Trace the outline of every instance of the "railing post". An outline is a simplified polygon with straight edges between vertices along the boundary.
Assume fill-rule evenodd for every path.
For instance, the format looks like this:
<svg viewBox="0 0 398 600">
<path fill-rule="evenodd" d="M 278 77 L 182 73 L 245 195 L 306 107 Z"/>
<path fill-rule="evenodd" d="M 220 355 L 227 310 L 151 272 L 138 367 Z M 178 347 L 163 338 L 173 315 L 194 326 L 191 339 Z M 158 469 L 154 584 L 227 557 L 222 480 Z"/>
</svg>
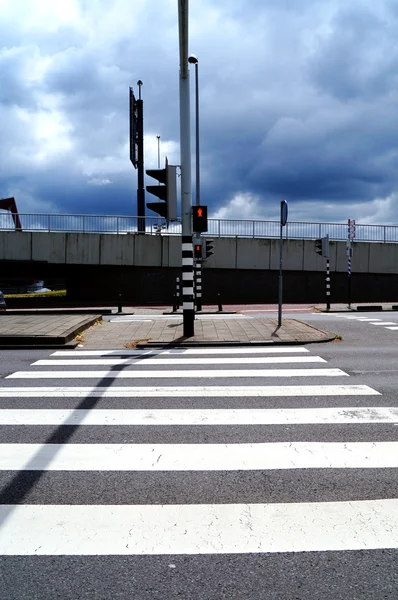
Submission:
<svg viewBox="0 0 398 600">
<path fill-rule="evenodd" d="M 83 214 L 83 233 L 85 233 L 85 217 Z"/>
<path fill-rule="evenodd" d="M 49 214 L 48 217 L 48 232 L 51 232 L 50 224 L 50 220 L 51 216 Z"/>
<path fill-rule="evenodd" d="M 255 238 L 255 222 L 253 219 L 253 233 L 252 237 Z"/>
<path fill-rule="evenodd" d="M 119 218 L 117 215 L 117 234 L 119 234 Z"/>
<path fill-rule="evenodd" d="M 384 234 L 384 243 L 386 243 L 386 227 L 384 224 L 383 228 Z"/>
<path fill-rule="evenodd" d="M 219 239 L 221 237 L 220 232 L 220 225 L 221 221 L 222 220 L 218 219 L 218 235 Z"/>
</svg>

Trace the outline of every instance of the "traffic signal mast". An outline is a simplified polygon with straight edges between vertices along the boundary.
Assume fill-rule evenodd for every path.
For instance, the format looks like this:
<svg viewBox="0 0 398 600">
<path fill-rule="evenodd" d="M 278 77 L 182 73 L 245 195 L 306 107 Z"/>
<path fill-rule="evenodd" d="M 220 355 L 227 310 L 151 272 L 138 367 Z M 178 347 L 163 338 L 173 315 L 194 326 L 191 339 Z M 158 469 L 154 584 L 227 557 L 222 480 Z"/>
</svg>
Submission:
<svg viewBox="0 0 398 600">
<path fill-rule="evenodd" d="M 149 202 L 145 205 L 150 209 L 157 213 L 162 217 L 166 219 L 167 223 L 177 220 L 177 199 L 176 176 L 176 166 L 169 165 L 167 157 L 165 158 L 165 169 L 150 169 L 145 171 L 147 175 L 159 181 L 159 185 L 150 185 L 146 186 L 146 191 L 158 197 L 162 201 L 158 202 Z"/>
</svg>

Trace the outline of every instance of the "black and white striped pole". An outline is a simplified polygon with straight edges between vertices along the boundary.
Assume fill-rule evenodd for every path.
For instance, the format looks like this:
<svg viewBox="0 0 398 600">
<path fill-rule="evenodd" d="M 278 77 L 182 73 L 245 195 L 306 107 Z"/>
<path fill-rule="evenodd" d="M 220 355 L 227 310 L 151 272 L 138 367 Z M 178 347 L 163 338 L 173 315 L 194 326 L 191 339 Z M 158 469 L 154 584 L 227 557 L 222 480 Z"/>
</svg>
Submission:
<svg viewBox="0 0 398 600">
<path fill-rule="evenodd" d="M 348 255 L 347 260 L 347 264 L 348 284 L 348 308 L 351 309 L 351 255 L 352 251 L 350 243 L 347 247 L 347 255 Z"/>
<path fill-rule="evenodd" d="M 329 311 L 330 309 L 330 292 L 331 294 L 330 285 L 330 264 L 329 257 L 327 257 L 326 262 L 326 310 Z"/>
<path fill-rule="evenodd" d="M 180 306 L 180 279 L 178 276 L 176 279 L 176 308 L 178 309 Z"/>
<path fill-rule="evenodd" d="M 201 260 L 197 260 L 196 262 L 195 269 L 195 280 L 196 310 L 201 312 L 202 308 L 202 267 Z"/>
<path fill-rule="evenodd" d="M 183 336 L 188 337 L 194 335 L 194 311 L 193 266 L 192 216 L 191 154 L 190 117 L 190 98 L 188 56 L 188 0 L 179 0 L 178 5 L 179 40 L 180 76 L 180 144 L 181 166 L 181 209 L 182 231 L 182 296 L 183 318 Z"/>
</svg>

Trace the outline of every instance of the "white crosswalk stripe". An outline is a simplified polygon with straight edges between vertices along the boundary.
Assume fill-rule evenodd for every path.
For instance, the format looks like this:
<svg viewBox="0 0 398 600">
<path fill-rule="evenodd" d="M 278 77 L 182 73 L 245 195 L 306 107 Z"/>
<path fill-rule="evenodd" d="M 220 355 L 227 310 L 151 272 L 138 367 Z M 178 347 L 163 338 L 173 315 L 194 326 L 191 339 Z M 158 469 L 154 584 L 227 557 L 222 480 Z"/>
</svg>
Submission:
<svg viewBox="0 0 398 600">
<path fill-rule="evenodd" d="M 103 379 L 107 378 L 118 379 L 187 378 L 243 378 L 290 377 L 333 377 L 348 376 L 345 372 L 337 368 L 325 368 L 323 369 L 260 369 L 256 370 L 248 369 L 230 370 L 232 369 L 218 370 L 164 370 L 142 371 L 138 370 L 130 371 L 102 371 L 98 370 L 82 371 L 18 371 L 7 376 L 7 379 L 79 379 Z"/>
<path fill-rule="evenodd" d="M 98 366 L 133 365 L 179 365 L 218 365 L 265 364 L 320 363 L 326 362 L 323 358 L 316 356 L 270 356 L 262 357 L 259 356 L 255 357 L 244 357 L 240 358 L 222 357 L 212 357 L 206 358 L 196 357 L 184 358 L 186 357 L 170 358 L 139 358 L 135 359 L 123 358 L 74 359 L 65 360 L 61 359 L 45 360 L 46 359 L 39 360 L 33 363 L 34 366 Z"/>
<path fill-rule="evenodd" d="M 278 347 L 248 347 L 130 350 L 56 351 L 48 358 L 34 361 L 29 370 L 9 373 L 0 389 L 0 480 L 5 477 L 0 508 L 0 556 L 57 556 L 232 554 L 341 551 L 398 547 L 398 500 L 385 495 L 368 497 L 359 491 L 364 472 L 380 472 L 398 468 L 398 442 L 374 438 L 374 429 L 398 425 L 398 407 L 385 405 L 379 391 L 361 383 L 326 383 L 327 378 L 350 377 L 343 369 L 328 366 L 326 360 L 299 346 Z M 317 498 L 318 491 L 304 485 L 305 500 L 295 501 L 298 476 L 303 480 L 315 473 L 318 481 L 336 471 L 341 481 L 341 499 Z M 271 486 L 260 479 L 256 499 L 251 499 L 251 485 L 265 474 L 280 482 L 288 475 L 291 495 L 278 501 L 268 501 Z M 249 478 L 238 500 L 234 500 L 224 481 L 229 473 Z M 151 379 L 179 380 L 186 385 L 159 384 Z M 65 477 L 65 490 L 51 483 L 54 477 Z M 82 380 L 82 385 L 58 385 L 58 380 Z M 105 479 L 98 489 L 90 483 L 92 476 Z M 51 385 L 33 385 L 33 381 L 46 379 Z M 194 475 L 196 485 L 183 485 Z M 10 385 L 16 378 L 28 384 Z M 230 494 L 228 502 L 219 499 L 222 494 Z M 250 380 L 233 385 L 238 377 Z M 315 384 L 300 384 L 308 377 Z M 351 496 L 346 500 L 344 495 L 351 486 Z M 167 496 L 165 485 L 175 491 Z M 269 377 L 278 381 L 268 386 Z M 358 484 L 358 497 L 352 497 Z M 211 385 L 200 383 L 211 378 Z"/>
</svg>

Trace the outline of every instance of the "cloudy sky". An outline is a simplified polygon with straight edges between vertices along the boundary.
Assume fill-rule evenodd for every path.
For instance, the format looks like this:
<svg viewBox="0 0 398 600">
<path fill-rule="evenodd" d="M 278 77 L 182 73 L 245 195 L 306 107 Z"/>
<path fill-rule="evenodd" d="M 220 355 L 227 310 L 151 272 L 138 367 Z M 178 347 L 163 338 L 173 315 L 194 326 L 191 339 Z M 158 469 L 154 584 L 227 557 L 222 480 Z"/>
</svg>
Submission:
<svg viewBox="0 0 398 600">
<path fill-rule="evenodd" d="M 190 0 L 189 51 L 199 57 L 201 144 L 201 197 L 213 217 L 276 219 L 281 198 L 289 201 L 289 220 L 342 222 L 351 217 L 359 223 L 398 223 L 398 2 L 391 0 Z M 178 0 L 0 0 L 0 197 L 15 196 L 20 212 L 135 215 L 137 175 L 129 160 L 128 91 L 130 84 L 138 96 L 137 80 L 142 79 L 145 120 L 145 168 L 157 168 L 157 134 L 160 138 L 162 166 L 167 155 L 171 164 L 179 164 L 179 97 Z M 191 67 L 192 101 L 194 97 L 194 71 Z"/>
</svg>

